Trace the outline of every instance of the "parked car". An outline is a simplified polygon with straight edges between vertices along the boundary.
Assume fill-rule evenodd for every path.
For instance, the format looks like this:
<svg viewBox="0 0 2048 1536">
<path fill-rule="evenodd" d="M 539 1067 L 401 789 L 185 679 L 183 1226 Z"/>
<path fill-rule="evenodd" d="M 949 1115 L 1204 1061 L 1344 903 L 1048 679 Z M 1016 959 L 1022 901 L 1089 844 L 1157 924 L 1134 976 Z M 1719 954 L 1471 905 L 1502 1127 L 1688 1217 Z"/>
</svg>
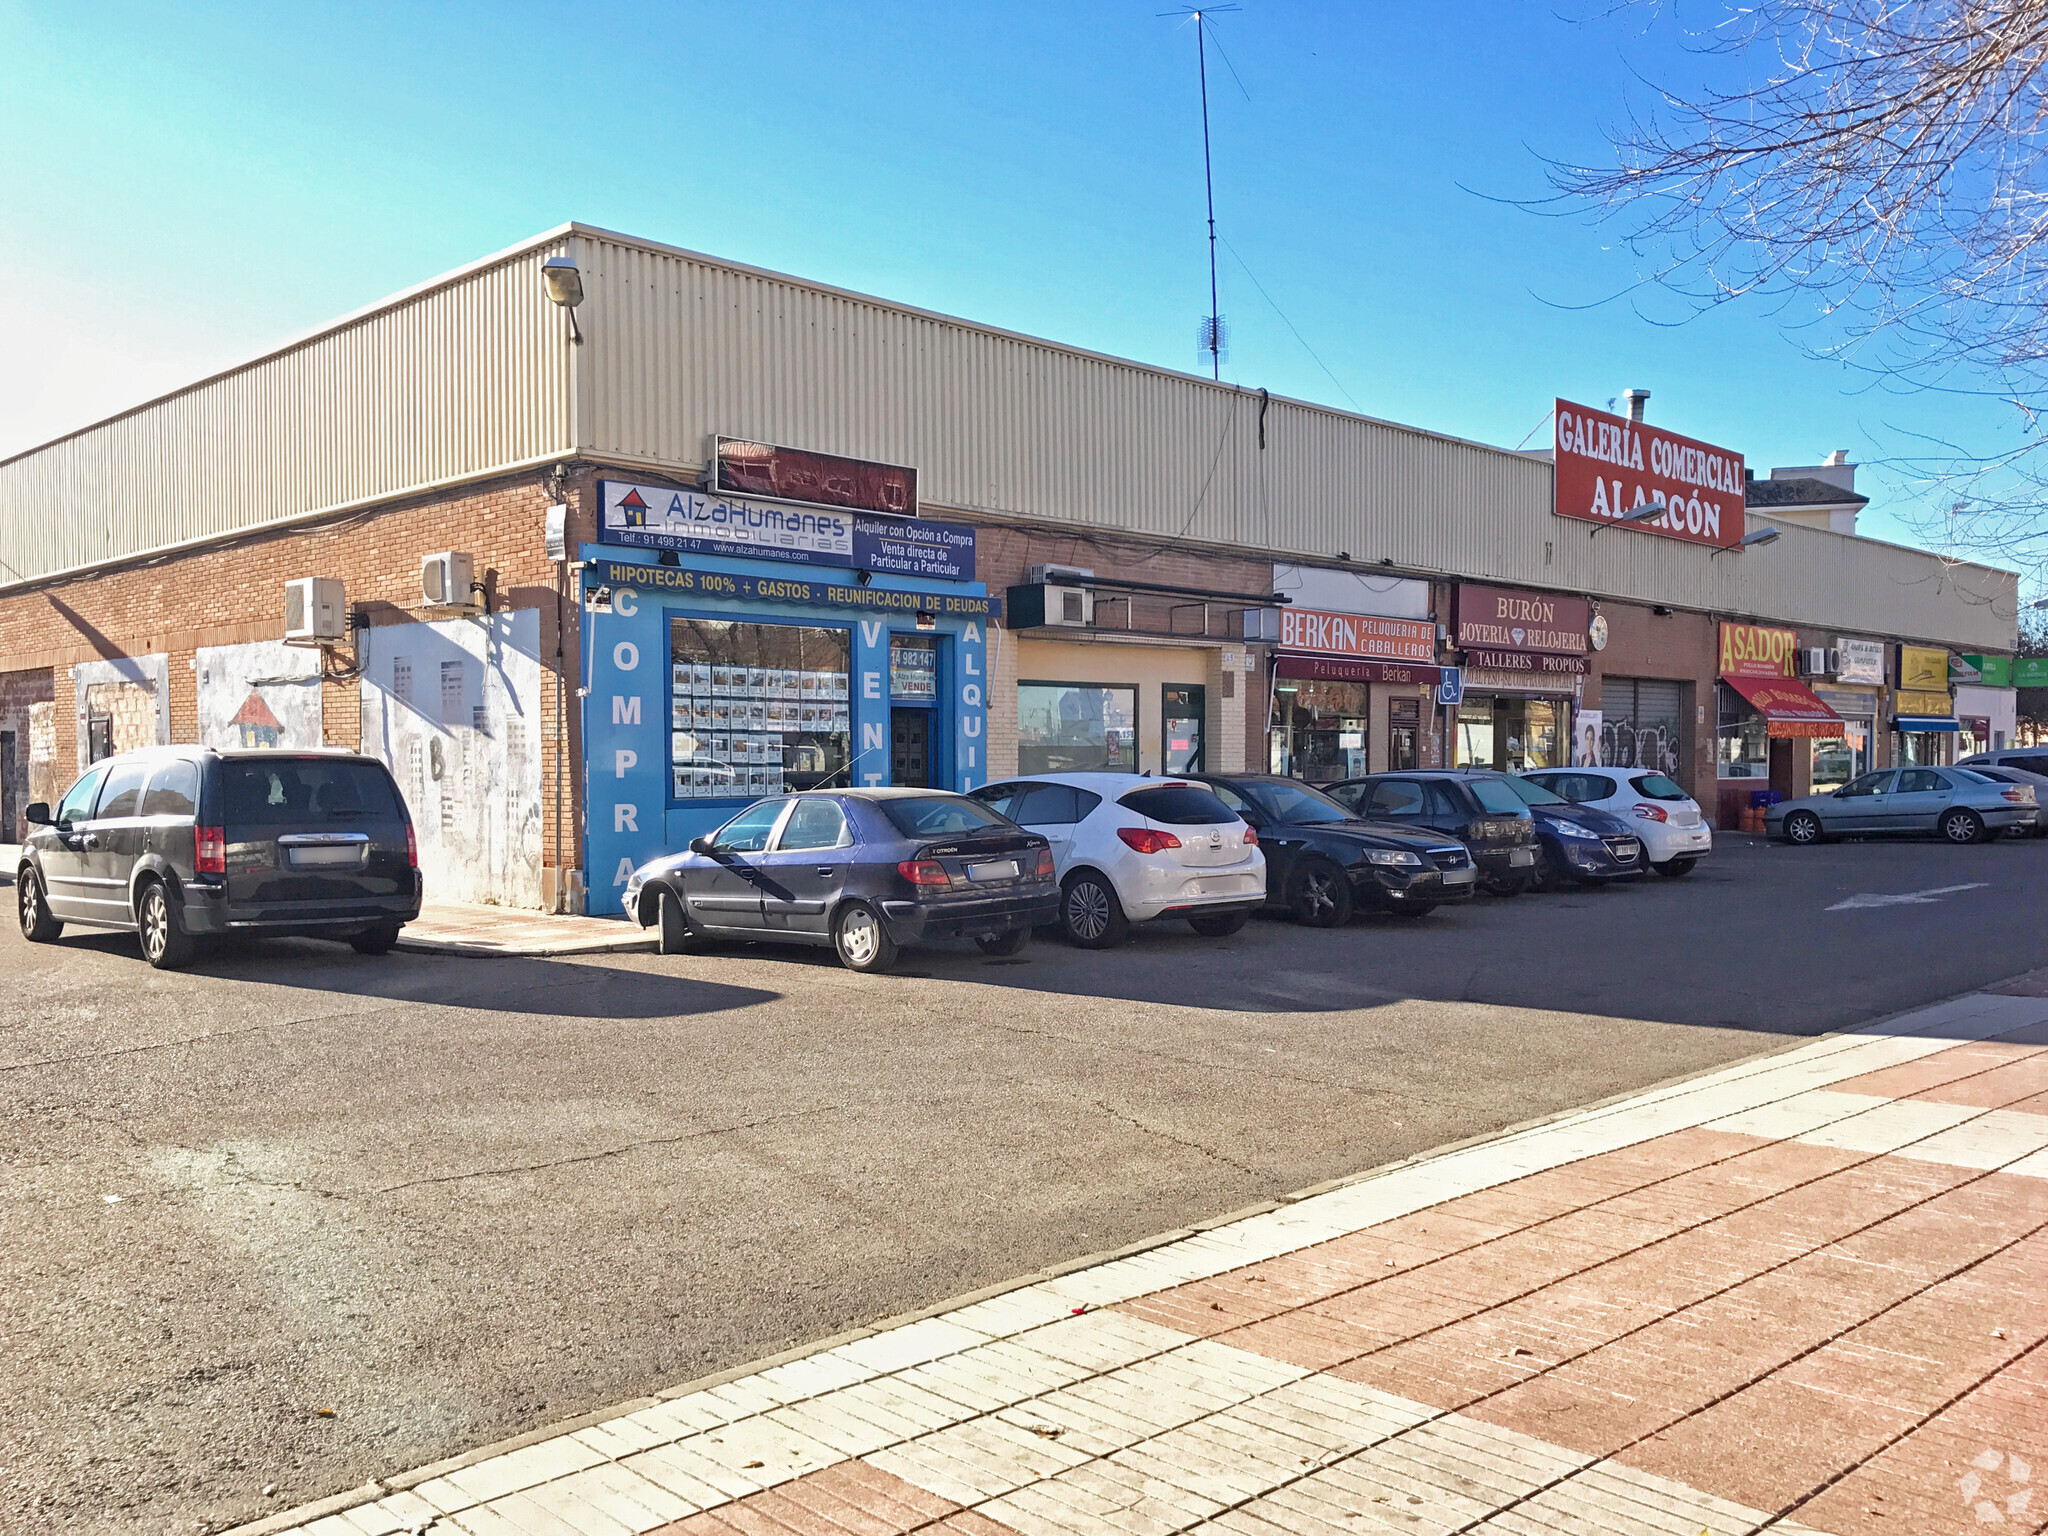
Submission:
<svg viewBox="0 0 2048 1536">
<path fill-rule="evenodd" d="M 1573 804 L 1525 777 L 1507 774 L 1506 781 L 1531 809 L 1539 844 L 1535 883 L 1539 889 L 1558 890 L 1570 882 L 1587 887 L 1640 878 L 1648 871 L 1641 841 L 1627 824 L 1606 811 Z"/>
<path fill-rule="evenodd" d="M 1523 777 L 1572 803 L 1607 812 L 1631 827 L 1642 841 L 1649 866 L 1662 877 L 1685 877 L 1712 849 L 1712 835 L 1699 806 L 1678 783 L 1660 772 L 1636 768 L 1574 768 L 1534 770 Z"/>
<path fill-rule="evenodd" d="M 120 754 L 93 765 L 69 788 L 55 811 L 41 801 L 25 808 L 30 831 L 15 878 L 22 933 L 34 943 L 55 940 L 66 924 L 137 931 L 144 957 L 158 969 L 184 964 L 201 936 L 231 933 L 314 936 L 345 940 L 363 954 L 385 954 L 420 909 L 422 890 L 413 827 L 397 785 L 381 761 L 344 752 L 218 751 L 198 747 L 166 747 Z"/>
<path fill-rule="evenodd" d="M 2037 745 L 2029 748 L 2005 748 L 1976 754 L 1960 760 L 1956 766 L 1973 769 L 1983 766 L 1995 766 L 2013 769 L 2048 777 L 2048 746 Z"/>
<path fill-rule="evenodd" d="M 631 873 L 623 897 L 624 910 L 642 927 L 656 927 L 660 952 L 677 954 L 710 937 L 832 947 L 843 966 L 860 973 L 886 970 L 902 948 L 941 938 L 971 937 L 986 954 L 1007 956 L 1024 949 L 1033 928 L 1056 917 L 1058 896 L 1050 844 L 965 796 L 933 790 L 876 788 L 802 792 L 756 800 L 711 834 L 694 839 L 687 851 L 654 860 Z"/>
<path fill-rule="evenodd" d="M 2033 787 L 1997 782 L 1961 768 L 1909 767 L 1868 772 L 1833 792 L 1784 801 L 1766 810 L 1766 831 L 1796 845 L 1811 845 L 1840 836 L 1937 834 L 1950 843 L 1969 844 L 2016 826 L 2032 831 L 2039 813 Z"/>
<path fill-rule="evenodd" d="M 1476 880 L 1477 869 L 1462 843 L 1415 827 L 1364 820 L 1321 791 L 1289 778 L 1265 775 L 1204 775 L 1189 776 L 1207 787 L 1256 832 L 1266 861 L 1267 904 L 1289 908 L 1301 923 L 1321 927 L 1343 926 L 1358 909 L 1378 910 L 1419 919 L 1444 903 L 1470 900 Z"/>
<path fill-rule="evenodd" d="M 1429 829 L 1459 839 L 1475 861 L 1483 887 L 1498 896 L 1517 896 L 1535 878 L 1539 843 L 1530 810 L 1504 774 L 1479 770 L 1432 770 L 1380 774 L 1344 781 L 1328 787 L 1329 795 L 1365 819 Z"/>
<path fill-rule="evenodd" d="M 2034 825 L 2030 828 L 2013 827 L 2012 834 L 2019 837 L 2048 838 L 2048 775 L 2030 772 L 2015 767 L 1984 764 L 1969 765 L 1969 771 L 1979 776 L 2001 783 L 2031 787 L 2035 794 L 2037 813 Z"/>
<path fill-rule="evenodd" d="M 1237 932 L 1266 898 L 1266 864 L 1255 832 L 1208 788 L 1180 777 L 1163 779 L 1123 773 L 1061 773 L 1010 779 L 973 791 L 973 797 L 1050 841 L 1060 886 L 1059 923 L 1069 941 L 1086 948 L 1110 948 L 1127 938 L 1132 924 L 1159 919 L 1186 919 L 1197 934 L 1220 938 Z"/>
</svg>

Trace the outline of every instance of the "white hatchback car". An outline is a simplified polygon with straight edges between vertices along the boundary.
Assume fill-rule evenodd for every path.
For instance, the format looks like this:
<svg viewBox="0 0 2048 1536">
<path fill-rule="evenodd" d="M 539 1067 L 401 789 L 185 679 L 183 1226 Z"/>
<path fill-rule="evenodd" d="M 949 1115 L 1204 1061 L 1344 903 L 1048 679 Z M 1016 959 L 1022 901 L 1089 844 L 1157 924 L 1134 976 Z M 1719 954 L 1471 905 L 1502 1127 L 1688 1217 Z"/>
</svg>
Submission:
<svg viewBox="0 0 2048 1536">
<path fill-rule="evenodd" d="M 1712 850 L 1712 834 L 1697 803 L 1673 780 L 1660 772 L 1642 769 L 1606 768 L 1541 769 L 1520 775 L 1571 802 L 1595 807 L 1622 819 L 1639 834 L 1649 865 L 1661 876 L 1682 877 Z"/>
<path fill-rule="evenodd" d="M 973 797 L 1051 842 L 1061 892 L 1060 925 L 1071 941 L 1084 948 L 1108 948 L 1124 941 L 1133 922 L 1185 918 L 1199 935 L 1219 938 L 1237 932 L 1266 898 L 1266 867 L 1255 832 L 1203 784 L 1124 773 L 1052 773 L 1004 780 L 973 791 Z"/>
</svg>

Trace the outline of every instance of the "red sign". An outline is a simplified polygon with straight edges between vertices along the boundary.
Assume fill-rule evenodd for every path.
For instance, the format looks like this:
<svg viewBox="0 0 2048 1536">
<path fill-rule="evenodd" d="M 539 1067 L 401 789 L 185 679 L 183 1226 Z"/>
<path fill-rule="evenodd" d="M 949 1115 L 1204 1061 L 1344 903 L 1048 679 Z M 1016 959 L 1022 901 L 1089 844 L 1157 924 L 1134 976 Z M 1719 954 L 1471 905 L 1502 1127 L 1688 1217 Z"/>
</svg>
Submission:
<svg viewBox="0 0 2048 1536">
<path fill-rule="evenodd" d="M 1584 599 L 1462 583 L 1457 588 L 1458 647 L 1584 655 L 1589 651 L 1590 604 Z"/>
<path fill-rule="evenodd" d="M 1704 544 L 1726 547 L 1738 544 L 1745 532 L 1746 488 L 1742 455 L 1558 399 L 1555 405 L 1555 514 L 1595 522 L 1613 521 L 1635 508 L 1661 502 L 1667 509 L 1662 515 L 1629 526 Z"/>
<path fill-rule="evenodd" d="M 1797 634 L 1795 630 L 1724 622 L 1720 626 L 1720 653 L 1719 672 L 1725 678 L 1791 678 L 1795 672 L 1794 652 L 1797 648 Z"/>
<path fill-rule="evenodd" d="M 916 470 L 755 442 L 720 437 L 715 440 L 712 489 L 723 493 L 905 516 L 917 515 Z"/>
<path fill-rule="evenodd" d="M 1731 686 L 1764 716 L 1768 737 L 1823 739 L 1843 736 L 1844 721 L 1803 684 L 1795 680 L 1737 675 L 1729 680 Z"/>
<path fill-rule="evenodd" d="M 1441 668 L 1334 656 L 1282 655 L 1276 658 L 1276 676 L 1303 680 L 1373 682 L 1435 687 L 1441 680 Z"/>
<path fill-rule="evenodd" d="M 1435 662 L 1435 625 L 1427 621 L 1348 614 L 1285 607 L 1280 610 L 1280 646 L 1284 649 L 1334 655 L 1382 657 L 1427 663 Z"/>
</svg>

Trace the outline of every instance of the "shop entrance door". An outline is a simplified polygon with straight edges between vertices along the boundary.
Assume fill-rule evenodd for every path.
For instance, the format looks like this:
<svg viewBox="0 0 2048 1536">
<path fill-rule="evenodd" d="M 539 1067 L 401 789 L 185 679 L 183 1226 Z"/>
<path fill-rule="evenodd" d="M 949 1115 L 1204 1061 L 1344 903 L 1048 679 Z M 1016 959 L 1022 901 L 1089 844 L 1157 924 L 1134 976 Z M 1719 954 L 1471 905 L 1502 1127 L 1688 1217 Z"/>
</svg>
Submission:
<svg viewBox="0 0 2048 1536">
<path fill-rule="evenodd" d="M 1165 685 L 1163 691 L 1163 771 L 1169 774 L 1205 772 L 1204 738 L 1205 687 L 1197 685 Z"/>
<path fill-rule="evenodd" d="M 1419 700 L 1412 698 L 1397 698 L 1389 700 L 1388 752 L 1386 770 L 1392 772 L 1413 770 L 1419 767 L 1417 752 L 1420 713 Z"/>
<path fill-rule="evenodd" d="M 891 749 L 890 782 L 897 787 L 930 788 L 932 779 L 932 709 L 917 707 L 896 707 L 891 710 Z"/>
</svg>

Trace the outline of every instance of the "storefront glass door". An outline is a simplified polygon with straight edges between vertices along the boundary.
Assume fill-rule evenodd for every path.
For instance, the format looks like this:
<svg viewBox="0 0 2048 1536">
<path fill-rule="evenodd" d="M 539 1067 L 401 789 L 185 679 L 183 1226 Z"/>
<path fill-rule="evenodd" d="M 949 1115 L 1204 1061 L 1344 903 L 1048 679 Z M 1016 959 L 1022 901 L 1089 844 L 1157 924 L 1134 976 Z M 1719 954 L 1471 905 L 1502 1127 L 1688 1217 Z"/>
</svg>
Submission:
<svg viewBox="0 0 2048 1536">
<path fill-rule="evenodd" d="M 1205 688 L 1198 685 L 1168 685 L 1163 686 L 1163 768 L 1166 773 L 1199 773 L 1205 769 L 1204 738 Z"/>
<path fill-rule="evenodd" d="M 1563 724 L 1564 707 L 1555 700 L 1501 695 L 1468 696 L 1459 706 L 1455 766 L 1522 772 L 1540 768 L 1565 766 Z"/>
</svg>

